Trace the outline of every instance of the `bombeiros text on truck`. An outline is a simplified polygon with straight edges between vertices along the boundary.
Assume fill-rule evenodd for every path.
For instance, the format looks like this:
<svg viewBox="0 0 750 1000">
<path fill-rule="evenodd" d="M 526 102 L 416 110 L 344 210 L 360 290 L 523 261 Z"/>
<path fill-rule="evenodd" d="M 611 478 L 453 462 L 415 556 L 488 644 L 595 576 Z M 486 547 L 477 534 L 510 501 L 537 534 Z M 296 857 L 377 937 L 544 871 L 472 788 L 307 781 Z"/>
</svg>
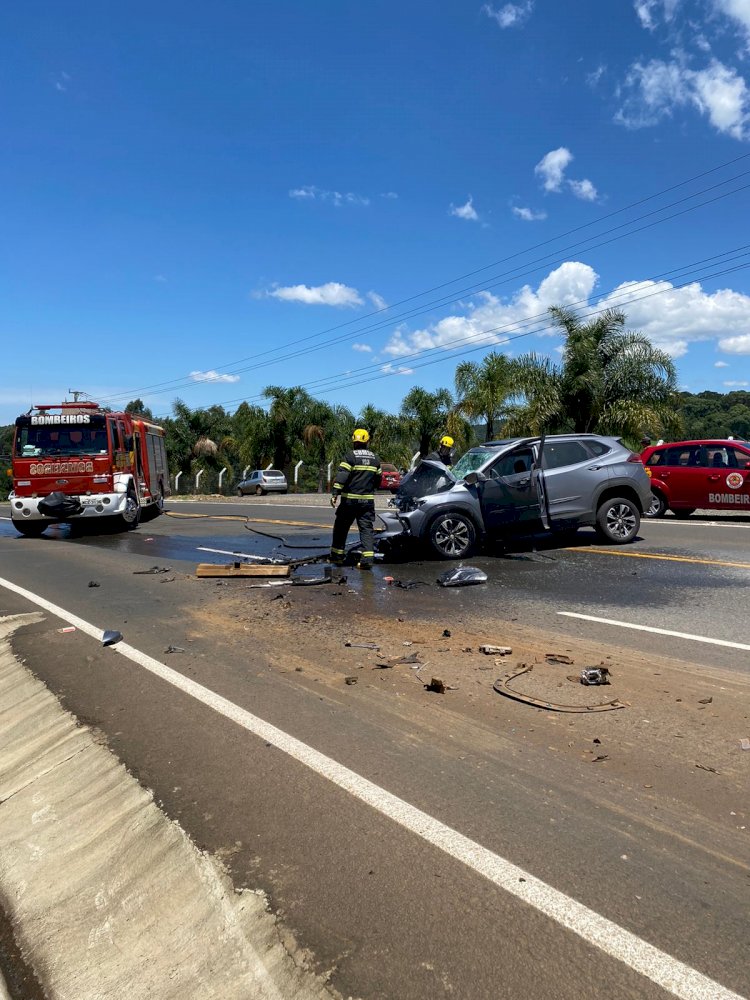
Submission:
<svg viewBox="0 0 750 1000">
<path fill-rule="evenodd" d="M 13 487 L 9 497 L 13 525 L 24 535 L 41 535 L 50 524 L 104 518 L 122 531 L 137 527 L 142 512 L 161 510 L 164 498 L 170 493 L 164 429 L 152 422 L 126 412 L 108 412 L 95 402 L 77 402 L 35 406 L 16 419 L 12 459 Z"/>
</svg>

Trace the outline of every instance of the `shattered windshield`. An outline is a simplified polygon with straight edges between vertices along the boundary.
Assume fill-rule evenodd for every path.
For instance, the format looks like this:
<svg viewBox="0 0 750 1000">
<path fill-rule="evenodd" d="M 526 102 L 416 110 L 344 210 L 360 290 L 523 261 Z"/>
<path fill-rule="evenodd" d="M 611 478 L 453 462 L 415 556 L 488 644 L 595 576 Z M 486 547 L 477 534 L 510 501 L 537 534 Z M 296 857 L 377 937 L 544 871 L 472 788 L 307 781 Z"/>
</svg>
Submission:
<svg viewBox="0 0 750 1000">
<path fill-rule="evenodd" d="M 493 452 L 488 449 L 472 449 L 467 452 L 457 461 L 451 469 L 458 480 L 462 479 L 471 472 L 477 471 L 492 456 Z"/>
<path fill-rule="evenodd" d="M 451 488 L 456 480 L 449 470 L 441 463 L 429 461 L 423 461 L 403 477 L 398 491 L 398 495 L 416 498 L 431 495 Z"/>
<path fill-rule="evenodd" d="M 80 427 L 64 425 L 45 425 L 43 426 L 18 426 L 16 436 L 15 453 L 17 457 L 35 457 L 55 455 L 75 456 L 80 455 L 106 455 L 108 451 L 107 433 L 105 427 Z"/>
</svg>

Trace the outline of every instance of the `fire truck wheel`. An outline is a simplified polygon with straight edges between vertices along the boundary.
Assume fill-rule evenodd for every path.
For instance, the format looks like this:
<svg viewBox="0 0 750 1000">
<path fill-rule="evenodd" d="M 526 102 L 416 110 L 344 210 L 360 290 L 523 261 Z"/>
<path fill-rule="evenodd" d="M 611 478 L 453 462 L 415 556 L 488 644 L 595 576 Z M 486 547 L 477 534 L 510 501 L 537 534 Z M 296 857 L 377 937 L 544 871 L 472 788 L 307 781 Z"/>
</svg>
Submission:
<svg viewBox="0 0 750 1000">
<path fill-rule="evenodd" d="M 47 522 L 39 521 L 13 521 L 13 525 L 18 532 L 23 535 L 29 537 L 40 537 L 48 525 Z"/>
<path fill-rule="evenodd" d="M 140 520 L 140 507 L 135 493 L 132 488 L 128 490 L 126 497 L 126 508 L 120 516 L 123 528 L 126 530 L 132 530 L 136 528 Z"/>
</svg>

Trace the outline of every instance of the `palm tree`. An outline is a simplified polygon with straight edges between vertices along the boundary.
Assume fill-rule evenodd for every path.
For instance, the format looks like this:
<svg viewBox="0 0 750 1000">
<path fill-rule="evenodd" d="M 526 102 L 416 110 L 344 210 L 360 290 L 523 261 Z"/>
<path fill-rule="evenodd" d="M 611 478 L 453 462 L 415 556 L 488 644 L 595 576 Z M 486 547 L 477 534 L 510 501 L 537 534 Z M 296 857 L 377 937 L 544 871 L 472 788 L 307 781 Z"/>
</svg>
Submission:
<svg viewBox="0 0 750 1000">
<path fill-rule="evenodd" d="M 270 401 L 269 414 L 273 444 L 273 466 L 284 471 L 289 466 L 295 444 L 301 439 L 304 428 L 308 422 L 306 415 L 313 403 L 312 397 L 300 386 L 288 388 L 277 386 L 268 386 L 262 392 L 263 397 Z"/>
<path fill-rule="evenodd" d="M 585 324 L 571 308 L 554 307 L 549 310 L 553 321 L 565 334 L 562 362 L 557 366 L 530 353 L 516 362 L 516 378 L 525 403 L 511 412 L 510 423 L 514 429 L 535 433 L 543 431 L 566 431 L 622 435 L 636 441 L 647 427 L 676 431 L 679 425 L 675 367 L 670 355 L 654 346 L 642 333 L 624 330 L 626 319 L 622 311 L 609 309 Z"/>
<path fill-rule="evenodd" d="M 312 400 L 305 415 L 308 422 L 302 430 L 302 440 L 305 447 L 305 460 L 307 464 L 317 467 L 318 492 L 323 492 L 326 486 L 327 466 L 331 456 L 342 454 L 350 444 L 354 418 L 352 414 L 347 408 L 340 405 L 332 405 L 319 400 Z"/>
<path fill-rule="evenodd" d="M 419 453 L 423 456 L 427 454 L 448 425 L 449 416 L 453 406 L 453 401 L 450 390 L 443 388 L 430 392 L 418 386 L 409 391 L 402 401 L 401 416 L 405 421 L 412 439 L 418 441 Z"/>
<path fill-rule="evenodd" d="M 455 383 L 458 400 L 454 411 L 471 419 L 481 418 L 485 424 L 485 441 L 493 440 L 495 436 L 495 421 L 508 415 L 510 402 L 517 393 L 515 363 L 505 355 L 492 351 L 479 364 L 467 361 L 458 364 L 455 375 Z"/>
</svg>

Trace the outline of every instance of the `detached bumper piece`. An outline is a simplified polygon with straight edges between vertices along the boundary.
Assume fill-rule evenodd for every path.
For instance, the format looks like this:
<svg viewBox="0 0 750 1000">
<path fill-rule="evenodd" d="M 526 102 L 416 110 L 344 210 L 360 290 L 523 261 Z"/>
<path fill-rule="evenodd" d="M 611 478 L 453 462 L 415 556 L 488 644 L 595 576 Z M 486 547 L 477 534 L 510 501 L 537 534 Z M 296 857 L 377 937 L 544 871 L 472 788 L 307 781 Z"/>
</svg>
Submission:
<svg viewBox="0 0 750 1000">
<path fill-rule="evenodd" d="M 83 511 L 83 507 L 78 498 L 70 496 L 61 492 L 53 492 L 38 502 L 38 508 L 39 512 L 48 517 L 58 520 L 66 520 L 74 516 L 78 515 Z"/>
</svg>

